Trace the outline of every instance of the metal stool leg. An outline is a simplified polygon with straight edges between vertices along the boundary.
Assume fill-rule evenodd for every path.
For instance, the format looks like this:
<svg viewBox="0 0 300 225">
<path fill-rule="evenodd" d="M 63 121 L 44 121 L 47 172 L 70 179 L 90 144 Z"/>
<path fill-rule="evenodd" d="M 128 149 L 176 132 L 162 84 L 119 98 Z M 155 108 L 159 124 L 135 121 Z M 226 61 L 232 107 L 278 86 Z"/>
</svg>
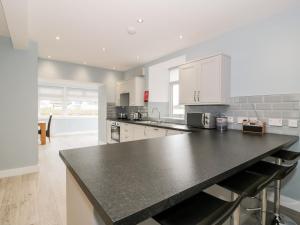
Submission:
<svg viewBox="0 0 300 225">
<path fill-rule="evenodd" d="M 240 206 L 238 206 L 232 215 L 231 221 L 231 225 L 240 225 Z M 231 194 L 232 201 L 235 201 L 239 196 L 239 195 L 233 192 Z"/>
<path fill-rule="evenodd" d="M 261 225 L 266 225 L 267 223 L 267 192 L 266 188 L 262 190 L 261 193 Z"/>
<path fill-rule="evenodd" d="M 275 181 L 274 194 L 274 217 L 272 223 L 272 225 L 296 225 L 298 224 L 291 219 L 285 216 L 281 216 L 280 213 L 280 204 L 281 186 L 281 180 L 277 180 Z M 282 160 L 279 158 L 276 159 L 276 164 L 280 165 L 282 164 Z"/>
</svg>

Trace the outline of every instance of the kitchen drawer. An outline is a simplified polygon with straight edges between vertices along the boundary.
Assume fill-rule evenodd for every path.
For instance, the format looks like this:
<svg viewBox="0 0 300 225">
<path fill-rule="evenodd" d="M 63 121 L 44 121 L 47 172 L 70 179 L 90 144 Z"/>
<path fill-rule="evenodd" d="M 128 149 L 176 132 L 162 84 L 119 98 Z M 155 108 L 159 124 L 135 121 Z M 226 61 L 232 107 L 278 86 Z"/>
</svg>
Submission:
<svg viewBox="0 0 300 225">
<path fill-rule="evenodd" d="M 147 138 L 154 138 L 166 136 L 167 130 L 165 129 L 153 127 L 146 127 L 145 132 L 146 139 Z"/>
</svg>

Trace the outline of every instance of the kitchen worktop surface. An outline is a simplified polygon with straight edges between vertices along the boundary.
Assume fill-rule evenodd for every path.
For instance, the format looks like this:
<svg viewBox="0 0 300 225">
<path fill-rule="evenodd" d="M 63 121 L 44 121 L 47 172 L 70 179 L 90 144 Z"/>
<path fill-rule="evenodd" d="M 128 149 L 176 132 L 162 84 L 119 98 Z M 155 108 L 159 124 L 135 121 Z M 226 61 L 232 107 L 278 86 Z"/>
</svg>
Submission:
<svg viewBox="0 0 300 225">
<path fill-rule="evenodd" d="M 182 131 L 189 132 L 193 132 L 201 130 L 200 128 L 191 127 L 184 124 L 180 124 L 165 122 L 158 122 L 152 121 L 154 122 L 149 121 L 137 120 L 119 119 L 108 118 L 107 120 L 115 121 L 120 122 L 133 124 L 137 125 L 141 125 L 155 127 L 169 129 L 177 130 Z M 150 123 L 147 123 L 148 122 Z"/>
<path fill-rule="evenodd" d="M 159 213 L 210 186 L 244 169 L 254 163 L 270 155 L 283 147 L 289 146 L 297 141 L 299 137 L 273 134 L 266 134 L 262 136 L 247 135 L 240 132 L 231 130 L 222 134 L 214 130 L 202 130 L 198 132 L 152 139 L 130 142 L 60 151 L 60 156 L 94 207 L 96 211 L 107 224 L 136 224 Z"/>
</svg>

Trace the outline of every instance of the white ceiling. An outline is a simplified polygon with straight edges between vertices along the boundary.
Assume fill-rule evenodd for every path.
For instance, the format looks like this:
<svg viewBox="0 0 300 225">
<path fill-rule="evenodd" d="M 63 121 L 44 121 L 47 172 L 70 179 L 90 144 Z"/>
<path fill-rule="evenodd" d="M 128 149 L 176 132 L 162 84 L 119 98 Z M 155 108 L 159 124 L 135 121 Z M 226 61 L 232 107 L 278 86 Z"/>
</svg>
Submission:
<svg viewBox="0 0 300 225">
<path fill-rule="evenodd" d="M 88 65 L 113 69 L 114 66 L 119 70 L 126 70 L 173 52 L 219 35 L 225 32 L 271 16 L 299 5 L 299 0 L 195 0 L 65 0 L 28 0 L 28 26 L 29 38 L 39 43 L 39 57 L 46 58 L 50 55 L 52 59 L 77 63 L 81 64 L 86 61 Z M 7 34 L 8 30 L 5 26 L 4 19 L 0 9 L 0 34 Z M 128 35 L 127 26 L 134 26 L 136 30 L 136 35 Z M 143 24 L 136 23 L 138 18 L 144 18 Z M 60 41 L 55 40 L 55 36 L 60 36 Z M 179 39 L 179 34 L 183 34 L 183 40 Z M 107 52 L 101 51 L 104 46 Z"/>
</svg>

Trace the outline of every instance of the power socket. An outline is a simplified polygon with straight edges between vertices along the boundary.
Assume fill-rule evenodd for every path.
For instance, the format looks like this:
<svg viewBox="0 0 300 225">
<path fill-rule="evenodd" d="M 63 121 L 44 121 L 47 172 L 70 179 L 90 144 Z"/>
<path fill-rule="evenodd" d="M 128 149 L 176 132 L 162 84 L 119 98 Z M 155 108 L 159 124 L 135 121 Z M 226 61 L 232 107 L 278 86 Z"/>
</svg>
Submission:
<svg viewBox="0 0 300 225">
<path fill-rule="evenodd" d="M 296 119 L 289 119 L 288 122 L 288 127 L 295 128 L 299 127 L 298 126 L 298 120 Z"/>
<path fill-rule="evenodd" d="M 271 126 L 273 126 L 282 127 L 283 123 L 283 120 L 278 118 L 270 118 L 269 121 L 268 125 L 269 124 Z"/>
<path fill-rule="evenodd" d="M 234 123 L 234 117 L 227 117 L 228 123 Z"/>
</svg>

